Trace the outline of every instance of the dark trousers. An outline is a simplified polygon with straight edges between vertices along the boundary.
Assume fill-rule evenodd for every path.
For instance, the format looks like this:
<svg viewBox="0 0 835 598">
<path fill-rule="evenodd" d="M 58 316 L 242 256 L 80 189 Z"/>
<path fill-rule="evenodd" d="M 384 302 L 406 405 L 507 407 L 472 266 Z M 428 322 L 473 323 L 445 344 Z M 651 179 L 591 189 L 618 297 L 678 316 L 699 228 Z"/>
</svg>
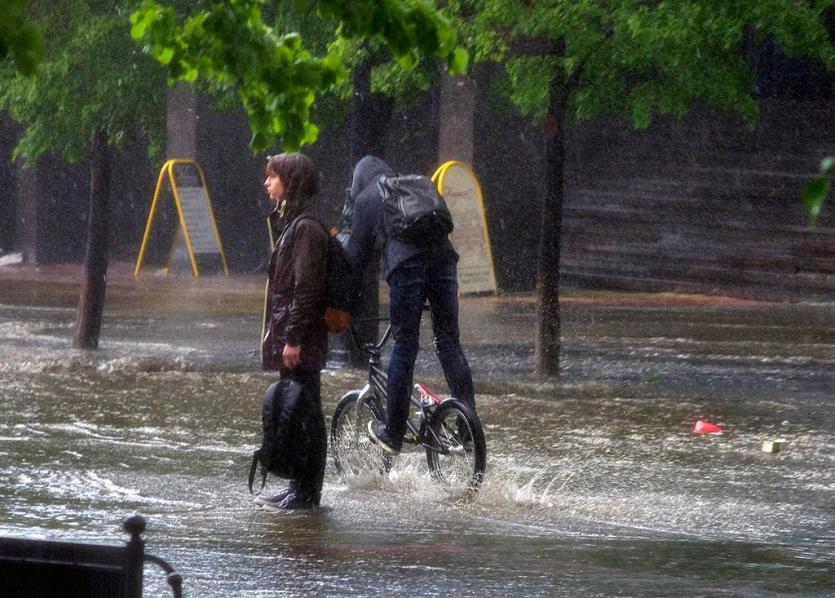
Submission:
<svg viewBox="0 0 835 598">
<path fill-rule="evenodd" d="M 291 379 L 304 386 L 308 392 L 302 393 L 302 404 L 298 405 L 296 415 L 298 422 L 293 431 L 294 436 L 292 446 L 299 448 L 293 454 L 293 467 L 294 477 L 292 481 L 297 492 L 309 494 L 321 493 L 326 463 L 327 440 L 324 417 L 321 405 L 320 370 L 308 370 L 296 368 L 292 370 L 282 370 L 281 377 Z"/>
<path fill-rule="evenodd" d="M 453 396 L 463 401 L 475 411 L 474 391 L 470 368 L 460 344 L 458 318 L 457 275 L 457 264 L 452 258 L 444 258 L 432 260 L 418 256 L 398 266 L 388 279 L 390 290 L 390 318 L 394 342 L 388 369 L 387 394 L 387 430 L 398 448 L 405 433 L 410 404 L 409 400 L 413 379 L 414 365 L 419 348 L 419 335 L 423 304 L 428 300 L 431 310 L 435 349 L 441 363 L 447 383 Z"/>
</svg>

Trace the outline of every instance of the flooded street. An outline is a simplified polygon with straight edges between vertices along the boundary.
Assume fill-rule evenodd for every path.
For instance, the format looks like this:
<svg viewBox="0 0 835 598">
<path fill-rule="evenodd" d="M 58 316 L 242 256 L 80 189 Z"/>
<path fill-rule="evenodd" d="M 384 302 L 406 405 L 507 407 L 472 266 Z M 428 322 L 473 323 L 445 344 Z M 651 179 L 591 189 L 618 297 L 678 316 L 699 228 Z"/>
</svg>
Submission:
<svg viewBox="0 0 835 598">
<path fill-rule="evenodd" d="M 534 311 L 526 297 L 469 298 L 462 301 L 462 335 L 475 377 L 478 410 L 488 439 L 487 479 L 475 503 L 455 504 L 431 480 L 422 454 L 403 454 L 390 476 L 346 487 L 329 461 L 320 511 L 278 514 L 259 511 L 245 487 L 251 453 L 260 441 L 260 404 L 273 375 L 259 372 L 257 357 L 262 280 L 255 278 L 110 285 L 99 352 L 72 351 L 73 285 L 45 288 L 18 280 L 0 281 L 0 534 L 113 543 L 122 541 L 121 519 L 137 511 L 147 518 L 146 550 L 169 561 L 183 576 L 186 596 L 420 595 L 507 596 L 831 596 L 835 586 L 835 304 L 771 304 L 686 296 L 568 293 L 563 302 L 563 378 L 540 383 L 532 378 Z M 363 371 L 332 368 L 323 373 L 323 399 L 327 422 L 340 395 L 364 383 Z M 425 326 L 416 377 L 446 393 Z M 167 595 L 163 574 L 149 564 L 145 573 L 146 595 Z M 700 436 L 690 433 L 697 418 L 720 424 L 725 434 Z M 761 452 L 763 441 L 785 439 L 779 454 Z"/>
</svg>

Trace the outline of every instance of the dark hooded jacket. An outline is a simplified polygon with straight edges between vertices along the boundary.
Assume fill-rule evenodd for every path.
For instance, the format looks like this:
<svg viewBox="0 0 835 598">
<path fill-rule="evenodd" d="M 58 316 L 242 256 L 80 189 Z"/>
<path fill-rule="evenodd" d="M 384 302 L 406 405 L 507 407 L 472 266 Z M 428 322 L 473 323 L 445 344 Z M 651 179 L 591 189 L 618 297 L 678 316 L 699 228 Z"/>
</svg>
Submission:
<svg viewBox="0 0 835 598">
<path fill-rule="evenodd" d="M 384 273 L 386 281 L 397 267 L 416 256 L 422 255 L 431 259 L 451 258 L 457 260 L 457 255 L 448 239 L 429 245 L 417 245 L 394 238 L 387 238 L 383 224 L 383 205 L 377 186 L 378 179 L 383 175 L 392 176 L 396 174 L 384 161 L 373 156 L 366 156 L 359 161 L 355 167 L 348 199 L 352 205 L 348 206 L 349 219 L 350 233 L 347 240 L 346 248 L 349 259 L 356 272 L 361 273 L 379 253 L 381 246 L 384 260 Z"/>
<path fill-rule="evenodd" d="M 292 217 L 281 218 L 276 210 L 268 217 L 271 239 L 274 245 L 268 269 L 268 278 L 266 291 L 261 351 L 262 368 L 266 370 L 283 370 L 282 355 L 285 344 L 300 345 L 300 368 L 308 370 L 321 370 L 325 365 L 327 353 L 327 328 L 323 318 L 324 310 L 327 240 L 327 231 L 313 218 L 301 218 L 291 228 Z M 309 212 L 302 210 L 301 216 Z"/>
</svg>

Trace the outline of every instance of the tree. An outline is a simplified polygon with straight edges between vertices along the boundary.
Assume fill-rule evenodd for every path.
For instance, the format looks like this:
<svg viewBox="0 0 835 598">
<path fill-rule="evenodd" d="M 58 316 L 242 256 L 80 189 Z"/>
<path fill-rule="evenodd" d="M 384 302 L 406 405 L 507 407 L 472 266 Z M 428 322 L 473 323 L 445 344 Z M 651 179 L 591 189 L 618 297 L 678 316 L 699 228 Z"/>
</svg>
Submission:
<svg viewBox="0 0 835 598">
<path fill-rule="evenodd" d="M 32 75 L 43 57 L 44 52 L 43 39 L 37 26 L 26 20 L 24 13 L 25 0 L 4 0 L 4 12 L 3 17 L 0 21 L 0 62 L 9 56 L 19 72 L 26 75 Z"/>
<path fill-rule="evenodd" d="M 719 111 L 738 111 L 753 126 L 758 112 L 753 93 L 753 69 L 746 58 L 745 48 L 772 39 L 788 54 L 803 54 L 820 59 L 829 69 L 835 67 L 835 52 L 821 16 L 835 4 L 830 0 L 770 0 L 752 3 L 744 0 L 529 0 L 449 0 L 449 8 L 476 60 L 503 63 L 507 75 L 501 86 L 504 95 L 522 112 L 542 127 L 547 182 L 540 225 L 540 244 L 536 281 L 538 306 L 536 344 L 536 372 L 543 376 L 559 375 L 560 323 L 559 299 L 560 235 L 564 189 L 565 130 L 569 124 L 609 113 L 629 119 L 636 128 L 647 127 L 658 113 L 682 117 L 697 100 Z"/>
<path fill-rule="evenodd" d="M 412 68 L 425 56 L 443 60 L 453 72 L 466 70 L 467 52 L 456 46 L 456 34 L 446 19 L 427 2 L 420 0 L 323 0 L 314 3 L 320 17 L 334 19 L 338 25 L 334 41 L 323 56 L 314 56 L 296 31 L 280 33 L 265 24 L 263 17 L 264 0 L 211 0 L 206 7 L 180 23 L 173 8 L 164 6 L 153 0 L 145 0 L 131 18 L 133 37 L 146 41 L 149 52 L 166 66 L 171 80 L 201 81 L 214 91 L 235 93 L 247 114 L 252 134 L 251 147 L 257 152 L 270 148 L 277 136 L 285 150 L 292 151 L 316 141 L 319 128 L 311 122 L 311 108 L 317 96 L 343 82 L 347 75 L 339 41 L 379 39 L 385 42 L 403 68 Z"/>
<path fill-rule="evenodd" d="M 31 165 L 49 151 L 70 162 L 76 162 L 88 157 L 90 165 L 90 202 L 84 276 L 79 300 L 74 346 L 94 350 L 98 344 L 105 298 L 108 258 L 109 180 L 111 148 L 119 145 L 129 135 L 144 135 L 153 154 L 162 146 L 165 127 L 164 73 L 160 66 L 137 49 L 130 38 L 128 16 L 137 2 L 126 0 L 104 3 L 92 0 L 62 0 L 58 2 L 30 2 L 24 22 L 42 31 L 47 42 L 42 63 L 33 76 L 27 78 L 6 65 L 0 81 L 0 107 L 6 108 L 23 127 L 23 135 L 13 155 Z"/>
</svg>

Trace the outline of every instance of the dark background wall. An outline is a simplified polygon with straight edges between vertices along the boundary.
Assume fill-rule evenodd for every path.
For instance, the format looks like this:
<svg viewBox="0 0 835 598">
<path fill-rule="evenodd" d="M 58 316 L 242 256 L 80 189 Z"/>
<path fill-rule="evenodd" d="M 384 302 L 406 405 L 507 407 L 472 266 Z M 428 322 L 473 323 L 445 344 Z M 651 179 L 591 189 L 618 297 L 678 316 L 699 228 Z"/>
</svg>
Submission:
<svg viewBox="0 0 835 598">
<path fill-rule="evenodd" d="M 761 115 L 755 131 L 747 128 L 739 118 L 696 108 L 683 120 L 659 119 L 649 129 L 637 131 L 615 118 L 604 118 L 568 128 L 567 182 L 562 243 L 564 282 L 573 285 L 642 289 L 673 289 L 709 292 L 717 288 L 736 294 L 835 294 L 835 205 L 828 201 L 815 228 L 808 227 L 807 214 L 799 199 L 805 182 L 815 174 L 821 158 L 835 150 L 835 111 L 829 102 L 769 98 L 761 100 Z M 529 290 L 533 279 L 537 247 L 537 226 L 544 189 L 538 131 L 518 119 L 493 117 L 490 123 L 509 133 L 503 138 L 476 136 L 475 168 L 482 180 L 500 287 L 509 290 Z M 476 110 L 484 120 L 490 109 Z"/>
<path fill-rule="evenodd" d="M 87 163 L 69 164 L 54 155 L 47 154 L 21 174 L 19 163 L 12 162 L 11 155 L 19 135 L 19 129 L 4 119 L 0 121 L 0 255 L 25 249 L 33 254 L 28 259 L 37 264 L 80 261 L 84 258 L 89 197 L 89 169 Z M 156 178 L 156 174 L 143 142 L 135 140 L 128 140 L 120 149 L 113 150 L 111 173 L 111 254 L 118 259 L 135 259 Z"/>
<path fill-rule="evenodd" d="M 752 132 L 737 119 L 696 109 L 683 121 L 660 120 L 653 129 L 636 133 L 608 119 L 574 131 L 571 141 L 569 189 L 564 236 L 566 281 L 612 287 L 711 291 L 716 288 L 728 288 L 736 295 L 826 294 L 835 290 L 835 211 L 830 201 L 815 230 L 807 227 L 807 213 L 798 200 L 805 181 L 826 154 L 833 151 L 835 120 L 831 107 L 812 102 L 763 99 L 758 127 Z"/>
<path fill-rule="evenodd" d="M 636 130 L 619 118 L 603 118 L 567 127 L 566 197 L 562 235 L 562 281 L 566 285 L 643 290 L 676 290 L 778 298 L 835 298 L 835 200 L 827 201 L 816 228 L 810 228 L 800 199 L 804 183 L 816 174 L 822 157 L 835 153 L 835 115 L 832 77 L 810 62 L 764 51 L 758 78 L 760 117 L 753 131 L 735 115 L 721 115 L 696 105 L 684 119 L 659 118 L 646 130 Z M 545 189 L 540 132 L 516 114 L 497 108 L 489 93 L 491 70 L 483 69 L 477 80 L 474 165 L 483 185 L 499 286 L 512 291 L 530 290 L 534 280 L 541 201 Z"/>
<path fill-rule="evenodd" d="M 197 161 L 204 172 L 209 193 L 212 200 L 217 224 L 229 267 L 232 271 L 245 272 L 257 267 L 268 246 L 268 236 L 263 217 L 269 212 L 262 185 L 263 161 L 253 156 L 248 144 L 251 135 L 244 114 L 229 110 L 217 111 L 211 109 L 207 99 L 200 97 L 197 102 L 200 118 L 197 139 Z"/>
</svg>

